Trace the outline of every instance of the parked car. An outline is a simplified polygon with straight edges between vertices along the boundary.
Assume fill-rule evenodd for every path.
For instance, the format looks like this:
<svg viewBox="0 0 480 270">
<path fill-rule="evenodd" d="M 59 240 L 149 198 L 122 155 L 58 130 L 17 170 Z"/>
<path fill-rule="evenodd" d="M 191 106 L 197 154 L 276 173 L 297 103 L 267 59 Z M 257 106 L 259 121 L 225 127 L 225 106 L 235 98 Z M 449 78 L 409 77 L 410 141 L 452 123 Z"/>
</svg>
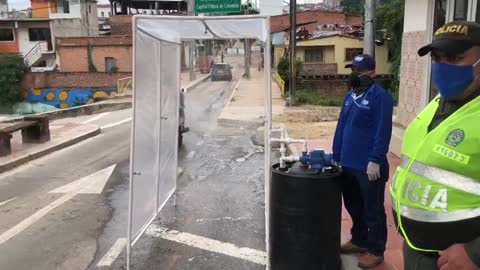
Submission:
<svg viewBox="0 0 480 270">
<path fill-rule="evenodd" d="M 222 80 L 231 81 L 233 78 L 232 73 L 232 69 L 233 69 L 229 64 L 223 63 L 214 63 L 212 67 L 211 76 L 211 80 L 213 81 L 217 81 Z"/>
<path fill-rule="evenodd" d="M 178 147 L 180 148 L 183 143 L 183 134 L 187 132 L 189 132 L 190 129 L 189 128 L 185 126 L 185 103 L 184 101 L 185 89 L 182 88 L 180 94 L 180 98 L 179 117 L 179 121 L 178 130 L 179 128 L 178 137 Z"/>
</svg>

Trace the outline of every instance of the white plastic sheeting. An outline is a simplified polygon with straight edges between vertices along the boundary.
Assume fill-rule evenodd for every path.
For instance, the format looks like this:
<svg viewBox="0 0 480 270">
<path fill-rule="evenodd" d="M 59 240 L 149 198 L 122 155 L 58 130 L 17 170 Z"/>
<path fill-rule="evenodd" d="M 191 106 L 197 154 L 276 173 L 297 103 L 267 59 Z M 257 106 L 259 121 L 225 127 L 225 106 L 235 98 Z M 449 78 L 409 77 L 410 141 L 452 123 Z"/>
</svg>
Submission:
<svg viewBox="0 0 480 270">
<path fill-rule="evenodd" d="M 264 16 L 187 17 L 181 16 L 149 16 L 141 15 L 134 17 L 133 23 L 134 49 L 133 90 L 133 119 L 131 145 L 130 188 L 127 257 L 127 268 L 130 268 L 131 248 L 143 233 L 175 191 L 177 175 L 177 152 L 180 82 L 180 58 L 181 42 L 196 39 L 236 39 L 240 38 L 257 39 L 270 45 L 269 18 Z M 270 168 L 271 93 L 271 75 L 270 65 L 265 65 L 265 115 L 265 131 L 265 167 L 266 211 L 268 211 Z M 270 62 L 270 46 L 266 46 L 265 61 Z"/>
</svg>

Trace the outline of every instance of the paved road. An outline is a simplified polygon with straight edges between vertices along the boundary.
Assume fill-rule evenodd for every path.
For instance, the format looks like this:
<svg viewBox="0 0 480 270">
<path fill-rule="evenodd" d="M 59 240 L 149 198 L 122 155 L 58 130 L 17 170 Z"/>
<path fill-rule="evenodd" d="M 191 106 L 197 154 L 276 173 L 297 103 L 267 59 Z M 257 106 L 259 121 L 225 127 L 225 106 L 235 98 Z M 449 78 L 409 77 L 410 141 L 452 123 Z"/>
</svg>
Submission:
<svg viewBox="0 0 480 270">
<path fill-rule="evenodd" d="M 122 250 L 122 239 L 126 235 L 130 126 L 128 121 L 130 110 L 109 113 L 71 119 L 67 121 L 87 122 L 105 127 L 101 135 L 32 162 L 0 176 L 0 270 L 44 269 L 123 269 L 125 262 L 123 252 L 115 262 L 115 248 Z M 177 208 L 168 203 L 161 215 L 134 248 L 133 269 L 263 269 L 262 260 L 264 245 L 264 216 L 262 172 L 263 150 L 252 142 L 255 127 L 247 125 L 226 127 L 217 125 L 216 120 L 235 82 L 207 82 L 187 94 L 187 123 L 191 128 L 191 132 L 185 135 L 184 145 L 181 150 L 179 164 L 186 169 L 178 181 Z M 100 193 L 72 187 L 71 183 L 109 167 L 113 169 L 112 173 L 107 172 L 107 185 Z M 164 230 L 175 230 L 189 234 L 181 245 L 176 237 L 168 237 Z M 231 248 L 226 243 L 246 248 L 248 254 L 239 254 L 239 249 Z M 239 66 L 235 64 L 236 78 L 240 72 Z M 203 245 L 193 244 L 198 238 Z M 77 187 L 85 187 L 85 182 Z"/>
</svg>

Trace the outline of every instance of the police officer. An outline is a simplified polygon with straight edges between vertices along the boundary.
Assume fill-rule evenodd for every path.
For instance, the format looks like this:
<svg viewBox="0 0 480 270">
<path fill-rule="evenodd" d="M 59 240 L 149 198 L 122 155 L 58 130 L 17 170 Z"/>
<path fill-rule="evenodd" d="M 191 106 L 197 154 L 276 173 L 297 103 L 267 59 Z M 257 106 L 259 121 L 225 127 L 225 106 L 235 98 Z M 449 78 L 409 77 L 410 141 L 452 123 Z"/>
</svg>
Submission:
<svg viewBox="0 0 480 270">
<path fill-rule="evenodd" d="M 426 107 L 407 128 L 403 138 L 402 159 L 390 188 L 392 197 L 393 211 L 397 226 L 404 239 L 404 264 L 406 270 L 422 269 L 459 270 L 480 270 L 480 64 L 480 24 L 458 21 L 446 24 L 436 31 L 432 43 L 418 50 L 420 57 L 430 53 L 432 57 L 432 80 L 440 95 L 429 103 Z"/>
<path fill-rule="evenodd" d="M 389 93 L 373 80 L 375 73 L 375 61 L 370 55 L 358 55 L 353 59 L 352 64 L 345 66 L 352 69 L 350 85 L 352 90 L 346 95 L 335 134 L 333 148 L 333 159 L 342 165 L 344 173 L 341 183 L 344 202 L 346 208 L 352 218 L 353 224 L 351 231 L 352 235 L 351 240 L 341 246 L 341 253 L 365 253 L 359 259 L 359 267 L 366 269 L 373 268 L 383 262 L 387 238 L 387 229 L 384 202 L 385 185 L 389 175 L 387 156 L 391 137 L 392 127 L 393 100 Z"/>
</svg>

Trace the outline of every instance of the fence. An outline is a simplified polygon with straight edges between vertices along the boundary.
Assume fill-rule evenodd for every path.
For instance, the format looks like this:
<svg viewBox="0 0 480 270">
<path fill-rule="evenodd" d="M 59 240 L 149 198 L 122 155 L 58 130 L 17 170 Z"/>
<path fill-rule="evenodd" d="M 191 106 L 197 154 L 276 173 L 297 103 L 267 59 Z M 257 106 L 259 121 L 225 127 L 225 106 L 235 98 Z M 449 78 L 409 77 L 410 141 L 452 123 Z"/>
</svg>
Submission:
<svg viewBox="0 0 480 270">
<path fill-rule="evenodd" d="M 124 78 L 118 79 L 117 84 L 118 93 L 120 94 L 125 92 L 126 91 L 131 91 L 132 89 L 132 77 L 128 77 Z"/>
<path fill-rule="evenodd" d="M 279 87 L 282 94 L 283 97 L 285 93 L 285 83 L 284 81 L 278 73 L 279 72 L 275 72 L 274 75 L 274 79 L 277 84 Z"/>
</svg>

